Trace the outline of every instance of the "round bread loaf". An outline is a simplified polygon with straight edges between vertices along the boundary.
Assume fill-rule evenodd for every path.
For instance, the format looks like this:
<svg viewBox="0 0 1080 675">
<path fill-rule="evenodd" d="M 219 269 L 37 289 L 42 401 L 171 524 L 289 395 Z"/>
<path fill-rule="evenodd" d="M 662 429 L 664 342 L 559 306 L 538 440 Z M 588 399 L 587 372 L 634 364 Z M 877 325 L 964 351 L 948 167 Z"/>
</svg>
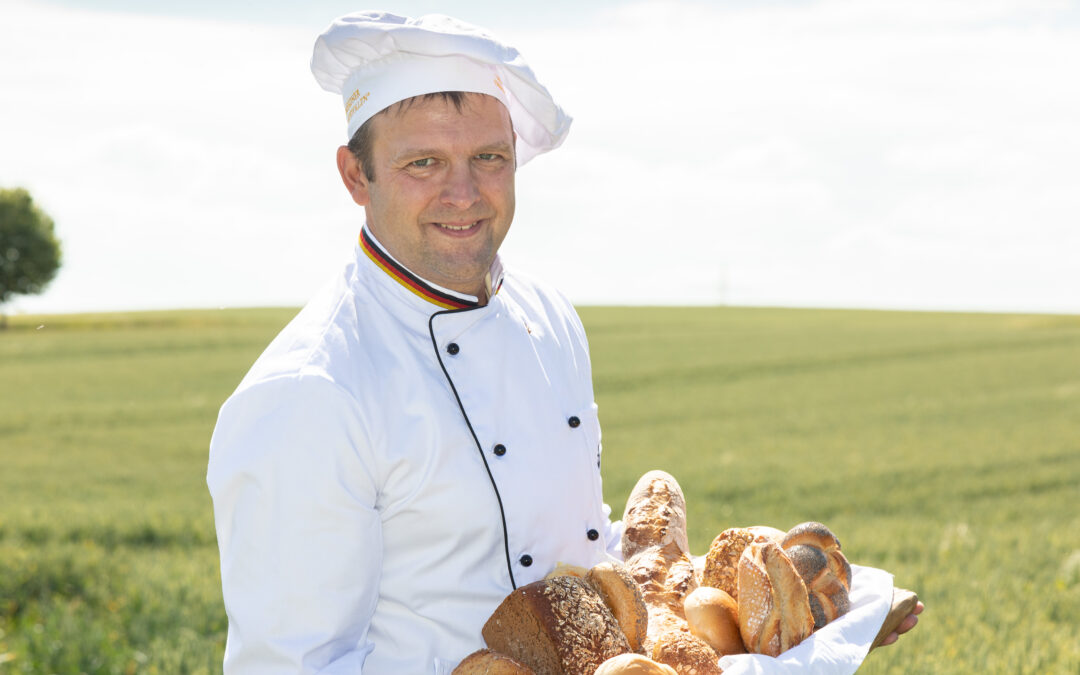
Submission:
<svg viewBox="0 0 1080 675">
<path fill-rule="evenodd" d="M 750 545 L 739 560 L 739 625 L 743 643 L 749 652 L 776 656 L 798 644 L 812 633 L 814 623 L 804 582 L 791 561 L 777 543 L 769 541 Z"/>
<path fill-rule="evenodd" d="M 571 576 L 559 576 L 518 587 L 506 597 L 485 624 L 481 632 L 488 647 L 521 662 L 542 675 L 591 675 L 602 662 L 616 655 L 630 652 L 629 644 L 619 625 L 594 588 L 583 579 Z"/>
<path fill-rule="evenodd" d="M 685 614 L 691 633 L 705 641 L 719 656 L 745 653 L 739 628 L 738 611 L 738 604 L 727 592 L 716 588 L 703 586 L 696 589 L 688 595 L 684 603 Z"/>
<path fill-rule="evenodd" d="M 511 658 L 488 649 L 483 649 L 472 653 L 468 656 L 452 671 L 451 675 L 536 675 L 535 671 Z"/>
<path fill-rule="evenodd" d="M 610 562 L 603 562 L 590 569 L 585 578 L 600 595 L 604 603 L 612 613 L 627 639 L 631 650 L 635 652 L 640 651 L 646 638 L 648 622 L 648 611 L 640 588 L 624 565 Z"/>
<path fill-rule="evenodd" d="M 607 660 L 597 669 L 594 675 L 679 675 L 676 671 L 669 666 L 658 663 L 644 656 L 636 654 L 623 654 Z"/>
</svg>

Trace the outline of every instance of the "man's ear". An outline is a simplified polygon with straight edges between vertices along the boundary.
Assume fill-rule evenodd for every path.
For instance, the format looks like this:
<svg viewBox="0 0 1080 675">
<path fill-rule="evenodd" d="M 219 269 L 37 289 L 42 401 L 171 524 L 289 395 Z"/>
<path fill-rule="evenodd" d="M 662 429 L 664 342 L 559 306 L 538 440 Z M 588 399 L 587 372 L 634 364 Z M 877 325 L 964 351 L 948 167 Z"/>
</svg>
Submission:
<svg viewBox="0 0 1080 675">
<path fill-rule="evenodd" d="M 354 202 L 361 206 L 365 206 L 369 204 L 368 180 L 359 161 L 346 146 L 340 146 L 337 151 L 337 165 L 344 184 Z"/>
</svg>

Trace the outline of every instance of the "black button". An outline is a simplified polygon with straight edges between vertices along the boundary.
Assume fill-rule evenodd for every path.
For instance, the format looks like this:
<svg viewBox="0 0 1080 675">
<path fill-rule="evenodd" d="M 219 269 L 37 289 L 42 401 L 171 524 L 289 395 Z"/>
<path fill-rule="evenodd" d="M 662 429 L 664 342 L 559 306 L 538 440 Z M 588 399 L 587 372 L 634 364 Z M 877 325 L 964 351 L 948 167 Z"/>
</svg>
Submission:
<svg viewBox="0 0 1080 675">
<path fill-rule="evenodd" d="M 501 456 L 505 455 L 506 451 L 506 447 L 502 444 L 498 444 L 494 446 L 493 451 L 496 456 Z"/>
<path fill-rule="evenodd" d="M 521 556 L 519 560 L 520 564 L 524 567 L 528 567 L 532 565 L 533 561 L 531 556 L 527 554 Z"/>
<path fill-rule="evenodd" d="M 581 423 L 580 419 L 576 416 L 572 416 L 568 418 L 568 423 L 571 428 L 575 428 L 579 427 Z"/>
<path fill-rule="evenodd" d="M 457 355 L 460 350 L 458 343 L 449 343 L 447 347 L 447 352 L 451 355 Z"/>
<path fill-rule="evenodd" d="M 595 529 L 588 529 L 587 536 L 590 541 L 596 541 L 599 537 L 599 532 Z"/>
</svg>

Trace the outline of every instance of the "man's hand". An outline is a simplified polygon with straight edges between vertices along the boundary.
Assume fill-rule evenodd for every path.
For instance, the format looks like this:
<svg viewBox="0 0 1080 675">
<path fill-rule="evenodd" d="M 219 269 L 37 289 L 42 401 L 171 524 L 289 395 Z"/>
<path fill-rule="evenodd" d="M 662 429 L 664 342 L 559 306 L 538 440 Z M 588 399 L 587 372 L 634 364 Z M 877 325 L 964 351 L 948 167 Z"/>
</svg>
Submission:
<svg viewBox="0 0 1080 675">
<path fill-rule="evenodd" d="M 918 616 L 925 608 L 923 603 L 919 601 L 910 614 L 905 617 L 898 626 L 896 630 L 890 633 L 882 640 L 878 646 L 887 646 L 893 644 L 898 640 L 900 635 L 912 630 L 918 624 Z"/>
</svg>

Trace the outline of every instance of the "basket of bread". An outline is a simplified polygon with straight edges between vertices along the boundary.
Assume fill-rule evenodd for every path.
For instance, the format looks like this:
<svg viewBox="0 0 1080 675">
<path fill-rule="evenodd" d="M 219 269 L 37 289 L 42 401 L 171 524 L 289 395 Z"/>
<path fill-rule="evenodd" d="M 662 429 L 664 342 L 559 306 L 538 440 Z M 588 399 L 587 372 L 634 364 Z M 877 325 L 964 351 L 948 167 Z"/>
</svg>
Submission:
<svg viewBox="0 0 1080 675">
<path fill-rule="evenodd" d="M 785 531 L 761 526 L 727 529 L 716 537 L 706 555 L 695 558 L 689 552 L 684 494 L 675 479 L 664 471 L 650 471 L 640 478 L 627 501 L 621 545 L 625 562 L 606 561 L 588 569 L 560 565 L 542 580 L 519 587 L 506 597 L 481 630 L 487 647 L 467 656 L 454 671 L 455 675 L 708 675 L 724 673 L 854 672 L 884 627 L 894 593 L 890 574 L 849 564 L 836 537 L 823 523 L 807 522 Z"/>
</svg>

